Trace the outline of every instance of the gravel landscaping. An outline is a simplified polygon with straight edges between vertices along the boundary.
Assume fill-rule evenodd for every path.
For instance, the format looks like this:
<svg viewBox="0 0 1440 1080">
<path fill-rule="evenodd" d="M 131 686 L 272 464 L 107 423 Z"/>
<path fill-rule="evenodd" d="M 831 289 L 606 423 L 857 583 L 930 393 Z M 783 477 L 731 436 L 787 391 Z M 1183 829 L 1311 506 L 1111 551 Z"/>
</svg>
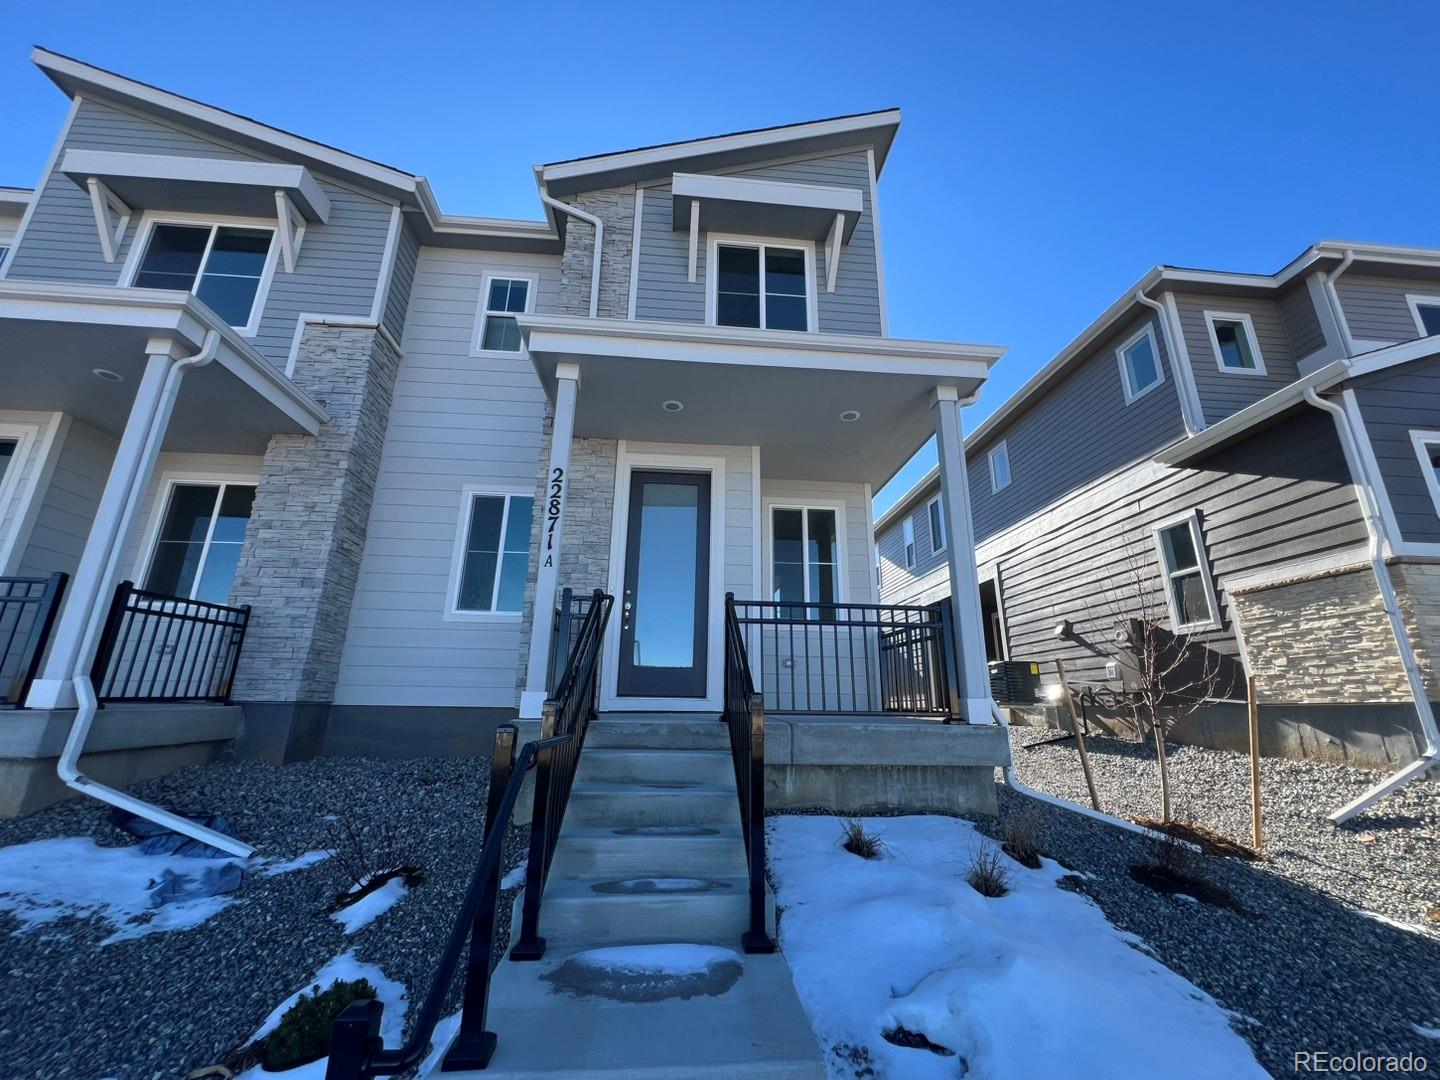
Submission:
<svg viewBox="0 0 1440 1080">
<path fill-rule="evenodd" d="M 137 795 L 184 813 L 218 813 L 265 858 L 280 860 L 336 845 L 340 822 L 359 839 L 339 842 L 342 853 L 359 848 L 381 859 L 392 853 L 424 869 L 425 879 L 377 921 L 349 936 L 325 912 L 333 897 L 348 885 L 340 855 L 279 876 L 247 871 L 234 902 L 194 929 L 149 934 L 101 946 L 115 926 L 103 917 L 63 917 L 20 933 L 16 916 L 0 911 L 0 951 L 5 981 L 5 1015 L 0 1020 L 0 1076 L 22 1080 L 181 1078 L 198 1067 L 214 1064 L 250 1037 L 271 1010 L 333 958 L 349 949 L 406 986 L 412 1012 L 424 992 L 480 850 L 489 762 L 481 759 L 425 759 L 398 761 L 327 759 L 279 767 L 250 762 L 195 767 L 137 786 Z M 64 836 L 93 836 L 103 847 L 131 843 L 132 838 L 108 822 L 106 808 L 90 799 L 73 799 L 28 817 L 0 823 L 0 846 Z M 521 859 L 525 830 L 512 829 L 507 867 Z M 507 924 L 512 893 L 504 895 L 500 911 Z"/>
<path fill-rule="evenodd" d="M 1156 863 L 1160 845 L 1141 836 L 1001 788 L 1001 818 L 978 821 L 983 831 L 1002 837 L 1007 819 L 1026 811 L 1039 818 L 1042 850 L 1080 874 L 1070 884 L 1093 899 L 1116 926 L 1139 936 L 1158 960 L 1204 989 L 1235 1014 L 1235 1026 L 1274 1075 L 1294 1075 L 1296 1052 L 1411 1054 L 1440 1059 L 1440 933 L 1427 921 L 1430 907 L 1440 901 L 1440 799 L 1434 782 L 1418 782 L 1343 829 L 1329 825 L 1324 815 L 1375 781 L 1376 775 L 1331 765 L 1266 760 L 1262 765 L 1267 861 L 1195 855 L 1183 869 L 1230 896 L 1238 910 L 1162 893 L 1132 878 L 1131 868 Z M 1178 813 L 1244 842 L 1249 840 L 1249 764 L 1245 756 L 1173 745 L 1169 765 Z M 1124 816 L 1156 816 L 1156 767 L 1139 746 L 1116 738 L 1096 738 L 1088 743 L 1104 808 Z M 1039 789 L 1081 802 L 1087 798 L 1073 740 L 1027 749 L 1058 734 L 1022 727 L 1011 732 L 1019 778 Z M 1136 1002 L 1135 1022 L 1144 1024 L 1144 1004 Z"/>
</svg>

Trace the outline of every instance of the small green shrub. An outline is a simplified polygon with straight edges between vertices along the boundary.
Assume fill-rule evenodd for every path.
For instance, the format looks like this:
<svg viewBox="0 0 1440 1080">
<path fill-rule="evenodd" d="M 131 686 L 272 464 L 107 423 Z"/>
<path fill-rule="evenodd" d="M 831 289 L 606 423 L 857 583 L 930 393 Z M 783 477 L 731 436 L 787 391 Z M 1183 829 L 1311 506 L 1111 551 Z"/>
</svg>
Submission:
<svg viewBox="0 0 1440 1080">
<path fill-rule="evenodd" d="M 998 898 L 1008 895 L 1010 875 L 1004 864 L 1000 850 L 986 845 L 972 851 L 967 880 L 972 887 L 983 896 L 990 898 Z"/>
<path fill-rule="evenodd" d="M 879 837 L 866 831 L 863 821 L 857 818 L 845 819 L 842 828 L 841 846 L 847 851 L 865 859 L 877 859 L 883 854 L 885 847 L 883 840 Z"/>
<path fill-rule="evenodd" d="M 282 1071 L 320 1059 L 328 1054 L 332 1022 L 352 1001 L 377 998 L 377 991 L 364 979 L 347 981 L 337 980 L 325 991 L 317 983 L 310 993 L 303 993 L 283 1016 L 275 1030 L 262 1041 L 261 1060 L 265 1071 Z"/>
</svg>

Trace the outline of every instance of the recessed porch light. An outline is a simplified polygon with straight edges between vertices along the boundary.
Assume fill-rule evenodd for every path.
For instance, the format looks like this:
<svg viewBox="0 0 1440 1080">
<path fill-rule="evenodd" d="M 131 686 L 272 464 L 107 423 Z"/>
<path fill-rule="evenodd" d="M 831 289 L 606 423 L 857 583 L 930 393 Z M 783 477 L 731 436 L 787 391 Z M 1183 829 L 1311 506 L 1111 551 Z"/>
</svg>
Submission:
<svg viewBox="0 0 1440 1080">
<path fill-rule="evenodd" d="M 857 410 L 851 410 L 843 411 L 838 417 L 842 422 L 851 423 L 858 421 L 861 417 L 861 413 Z"/>
<path fill-rule="evenodd" d="M 124 376 L 112 370 L 99 367 L 92 369 L 92 373 L 97 377 L 107 381 L 116 382 L 124 382 Z"/>
<path fill-rule="evenodd" d="M 668 412 L 675 413 L 683 410 L 684 404 L 677 400 L 672 400 L 663 401 L 661 408 Z"/>
</svg>

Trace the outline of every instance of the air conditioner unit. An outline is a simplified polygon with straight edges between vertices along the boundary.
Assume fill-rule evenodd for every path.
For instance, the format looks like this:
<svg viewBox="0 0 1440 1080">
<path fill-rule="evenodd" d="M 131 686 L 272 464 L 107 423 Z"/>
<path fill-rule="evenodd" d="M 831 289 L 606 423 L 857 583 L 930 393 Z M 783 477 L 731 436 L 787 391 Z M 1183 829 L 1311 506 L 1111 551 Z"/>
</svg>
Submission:
<svg viewBox="0 0 1440 1080">
<path fill-rule="evenodd" d="M 1014 704 L 1025 705 L 1041 703 L 1040 666 L 1037 662 L 1006 660 L 990 662 L 988 666 L 991 694 L 995 701 L 1002 704 Z"/>
</svg>

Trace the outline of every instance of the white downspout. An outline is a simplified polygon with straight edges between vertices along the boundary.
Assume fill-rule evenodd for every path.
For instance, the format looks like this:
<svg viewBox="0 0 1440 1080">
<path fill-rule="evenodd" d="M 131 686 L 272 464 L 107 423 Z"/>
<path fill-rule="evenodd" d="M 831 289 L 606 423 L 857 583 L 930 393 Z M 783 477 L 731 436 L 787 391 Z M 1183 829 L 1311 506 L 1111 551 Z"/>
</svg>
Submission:
<svg viewBox="0 0 1440 1080">
<path fill-rule="evenodd" d="M 1331 274 L 1321 272 L 1320 276 L 1324 284 L 1327 298 L 1331 307 L 1333 316 L 1342 336 L 1342 346 L 1347 357 L 1357 355 L 1357 349 L 1335 285 L 1338 278 L 1346 272 L 1355 260 L 1354 250 L 1346 249 L 1341 262 Z"/>
<path fill-rule="evenodd" d="M 93 605 L 72 675 L 72 684 L 77 700 L 77 711 L 57 764 L 57 776 L 70 788 L 239 857 L 248 857 L 255 850 L 249 845 L 91 779 L 79 770 L 79 761 L 97 709 L 97 699 L 89 672 L 108 607 L 102 603 Z M 214 361 L 220 340 L 218 332 L 210 330 L 198 354 L 175 362 L 166 373 L 166 380 L 150 414 L 146 439 L 132 471 L 121 512 L 117 537 L 125 537 L 143 494 L 146 479 L 163 440 L 168 419 L 184 373 Z M 113 581 L 124 545 L 116 542 L 108 556 L 103 582 Z"/>
<path fill-rule="evenodd" d="M 1175 372 L 1182 416 L 1187 435 L 1195 435 L 1204 428 L 1203 418 L 1192 414 L 1199 399 L 1198 388 L 1193 382 L 1188 360 L 1182 360 L 1184 345 L 1176 340 L 1179 329 L 1171 325 L 1168 312 L 1165 306 L 1149 297 L 1141 290 L 1137 289 L 1134 295 L 1136 301 L 1154 310 L 1157 314 L 1161 330 L 1166 340 L 1166 345 L 1172 367 Z"/>
<path fill-rule="evenodd" d="M 1406 675 L 1425 742 L 1420 758 L 1328 816 L 1333 824 L 1342 824 L 1436 765 L 1440 747 L 1440 737 L 1426 687 L 1399 609 L 1399 603 L 1384 559 L 1383 528 L 1378 511 L 1372 478 L 1366 473 L 1356 439 L 1344 410 L 1334 403 L 1320 397 L 1312 387 L 1305 387 L 1304 398 L 1309 404 L 1331 414 L 1357 486 L 1369 540 L 1369 553 L 1372 569 Z"/>
<path fill-rule="evenodd" d="M 598 305 L 600 282 L 604 224 L 599 217 L 553 198 L 542 188 L 539 193 L 541 199 L 544 204 L 591 224 L 595 231 L 594 247 L 589 309 L 589 317 L 596 318 L 598 313 Z"/>
</svg>

